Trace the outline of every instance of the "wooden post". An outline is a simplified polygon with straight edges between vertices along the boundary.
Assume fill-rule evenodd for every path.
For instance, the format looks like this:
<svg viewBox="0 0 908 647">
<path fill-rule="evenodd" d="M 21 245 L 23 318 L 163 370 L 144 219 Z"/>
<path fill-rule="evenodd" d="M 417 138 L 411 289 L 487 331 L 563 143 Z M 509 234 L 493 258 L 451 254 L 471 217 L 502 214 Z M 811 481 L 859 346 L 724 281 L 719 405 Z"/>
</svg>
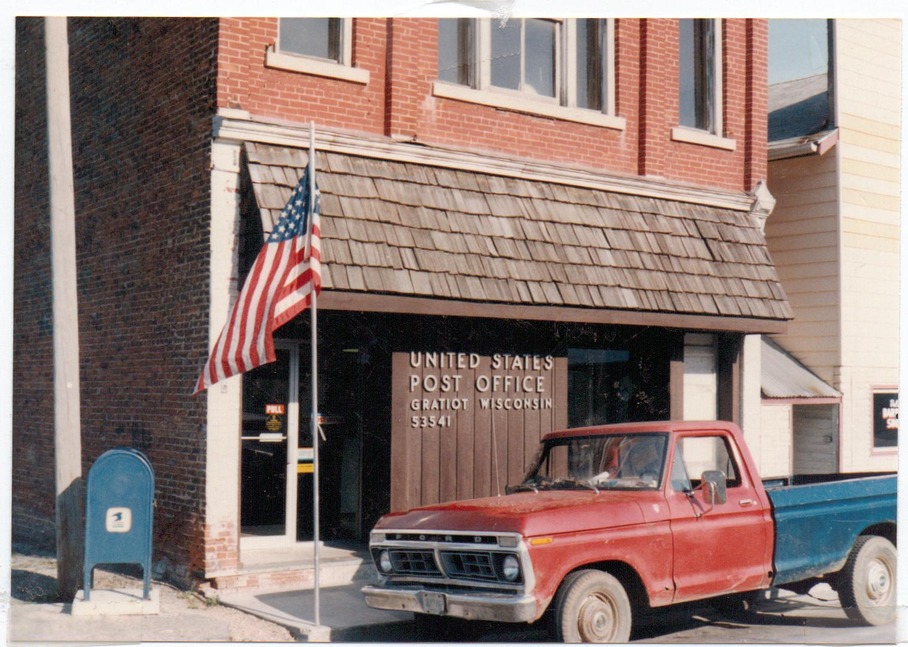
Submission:
<svg viewBox="0 0 908 647">
<path fill-rule="evenodd" d="M 53 313 L 55 432 L 56 529 L 58 593 L 62 599 L 72 599 L 82 583 L 82 564 L 84 537 L 80 421 L 79 347 L 74 198 L 67 21 L 67 17 L 46 17 L 45 22 L 47 81 L 49 195 L 50 199 Z"/>
</svg>

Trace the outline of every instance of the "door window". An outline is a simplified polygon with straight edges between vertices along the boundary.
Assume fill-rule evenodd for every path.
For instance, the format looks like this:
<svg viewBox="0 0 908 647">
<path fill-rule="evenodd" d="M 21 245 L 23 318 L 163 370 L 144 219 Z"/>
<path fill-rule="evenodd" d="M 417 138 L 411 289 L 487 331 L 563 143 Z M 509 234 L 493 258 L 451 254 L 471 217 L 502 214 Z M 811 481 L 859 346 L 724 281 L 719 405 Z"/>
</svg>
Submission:
<svg viewBox="0 0 908 647">
<path fill-rule="evenodd" d="M 689 488 L 681 487 L 680 491 L 699 486 L 701 477 L 704 471 L 720 470 L 726 475 L 726 487 L 735 487 L 741 485 L 739 471 L 725 439 L 719 436 L 701 436 L 699 437 L 683 437 L 679 439 L 676 450 L 675 463 L 672 472 L 672 485 L 674 489 L 679 490 L 675 485 L 689 485 Z"/>
<path fill-rule="evenodd" d="M 290 350 L 277 349 L 275 362 L 261 366 L 243 376 L 243 392 L 241 488 L 241 526 L 243 535 L 262 536 L 284 536 L 286 529 L 286 505 L 289 375 Z"/>
</svg>

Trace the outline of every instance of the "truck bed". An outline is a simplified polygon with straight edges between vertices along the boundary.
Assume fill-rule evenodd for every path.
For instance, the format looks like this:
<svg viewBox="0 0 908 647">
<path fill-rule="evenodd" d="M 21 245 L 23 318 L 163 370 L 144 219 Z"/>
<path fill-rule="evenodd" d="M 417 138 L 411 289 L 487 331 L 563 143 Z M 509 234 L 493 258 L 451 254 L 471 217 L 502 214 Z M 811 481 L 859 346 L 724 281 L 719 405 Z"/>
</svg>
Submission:
<svg viewBox="0 0 908 647">
<path fill-rule="evenodd" d="M 775 523 L 774 586 L 808 579 L 839 570 L 844 564 L 857 536 L 873 526 L 896 525 L 897 477 L 893 474 L 858 475 L 854 474 L 798 476 L 764 481 L 773 509 Z"/>
</svg>

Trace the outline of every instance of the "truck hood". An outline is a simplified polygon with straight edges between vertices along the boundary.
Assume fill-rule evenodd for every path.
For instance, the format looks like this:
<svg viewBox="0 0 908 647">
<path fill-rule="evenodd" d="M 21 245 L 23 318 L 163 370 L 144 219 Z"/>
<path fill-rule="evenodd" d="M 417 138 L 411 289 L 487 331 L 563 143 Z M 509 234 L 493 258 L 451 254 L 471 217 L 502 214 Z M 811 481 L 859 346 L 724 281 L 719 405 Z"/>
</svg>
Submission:
<svg viewBox="0 0 908 647">
<path fill-rule="evenodd" d="M 409 530 L 425 532 L 465 531 L 470 532 L 514 532 L 526 537 L 574 532 L 644 523 L 645 519 L 640 506 L 630 492 L 604 491 L 597 494 L 591 491 L 560 491 L 523 492 L 504 496 L 483 498 L 426 506 L 403 513 L 392 513 L 384 516 L 376 525 L 375 530 Z"/>
</svg>

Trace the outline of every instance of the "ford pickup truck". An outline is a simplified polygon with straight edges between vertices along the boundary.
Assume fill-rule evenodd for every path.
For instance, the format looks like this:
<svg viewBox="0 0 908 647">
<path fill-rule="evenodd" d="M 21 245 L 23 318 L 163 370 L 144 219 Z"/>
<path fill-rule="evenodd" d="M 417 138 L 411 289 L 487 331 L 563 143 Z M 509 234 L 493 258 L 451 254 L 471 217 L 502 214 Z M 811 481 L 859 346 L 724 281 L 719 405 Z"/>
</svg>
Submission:
<svg viewBox="0 0 908 647">
<path fill-rule="evenodd" d="M 801 484 L 783 479 L 762 483 L 738 426 L 723 422 L 646 422 L 571 429 L 547 434 L 523 482 L 508 488 L 508 495 L 433 505 L 383 516 L 370 535 L 370 550 L 379 578 L 362 590 L 368 605 L 375 608 L 412 611 L 420 618 L 439 616 L 529 624 L 550 615 L 555 639 L 567 642 L 626 642 L 635 620 L 652 608 L 713 598 L 742 605 L 773 586 L 805 591 L 821 580 L 834 587 L 848 616 L 860 624 L 882 624 L 894 621 L 896 584 L 896 477 L 892 475 L 816 478 Z"/>
</svg>

